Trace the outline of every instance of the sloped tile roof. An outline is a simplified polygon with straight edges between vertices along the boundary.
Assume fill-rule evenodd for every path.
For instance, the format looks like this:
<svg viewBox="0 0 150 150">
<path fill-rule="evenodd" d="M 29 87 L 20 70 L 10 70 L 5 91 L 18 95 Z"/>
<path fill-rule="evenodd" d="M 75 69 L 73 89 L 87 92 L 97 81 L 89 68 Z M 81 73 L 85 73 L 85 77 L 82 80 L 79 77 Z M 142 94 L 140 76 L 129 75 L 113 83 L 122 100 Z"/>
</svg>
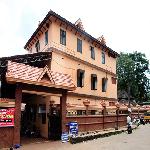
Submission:
<svg viewBox="0 0 150 150">
<path fill-rule="evenodd" d="M 18 63 L 10 61 L 8 61 L 7 73 L 6 74 L 6 79 L 9 81 L 11 77 L 11 81 L 13 80 L 17 82 L 17 81 L 21 80 L 21 82 L 26 83 L 25 81 L 34 83 L 34 82 L 38 83 L 43 83 L 46 81 L 42 81 L 42 77 L 43 78 L 45 74 L 47 74 L 49 78 L 49 80 L 46 85 L 53 87 L 62 88 L 70 89 L 68 88 L 74 89 L 76 88 L 70 75 L 56 72 L 49 70 L 48 66 L 46 66 L 43 68 L 34 67 L 29 65 L 26 65 L 22 63 Z"/>
</svg>

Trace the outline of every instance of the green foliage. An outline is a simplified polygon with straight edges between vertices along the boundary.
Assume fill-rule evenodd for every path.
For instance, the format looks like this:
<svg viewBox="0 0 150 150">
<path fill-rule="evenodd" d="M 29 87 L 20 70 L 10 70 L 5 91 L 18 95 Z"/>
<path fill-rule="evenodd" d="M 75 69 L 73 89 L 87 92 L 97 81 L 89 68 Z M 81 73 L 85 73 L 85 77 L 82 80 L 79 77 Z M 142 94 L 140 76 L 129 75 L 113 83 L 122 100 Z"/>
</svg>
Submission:
<svg viewBox="0 0 150 150">
<path fill-rule="evenodd" d="M 146 77 L 146 73 L 150 73 L 149 66 L 149 62 L 146 58 L 145 55 L 139 52 L 135 52 L 133 53 L 121 53 L 119 58 L 117 60 L 117 66 L 118 84 L 118 90 L 123 91 L 125 91 L 136 100 L 139 101 L 144 101 L 148 100 L 148 92 L 150 88 L 150 82 L 147 76 Z"/>
</svg>

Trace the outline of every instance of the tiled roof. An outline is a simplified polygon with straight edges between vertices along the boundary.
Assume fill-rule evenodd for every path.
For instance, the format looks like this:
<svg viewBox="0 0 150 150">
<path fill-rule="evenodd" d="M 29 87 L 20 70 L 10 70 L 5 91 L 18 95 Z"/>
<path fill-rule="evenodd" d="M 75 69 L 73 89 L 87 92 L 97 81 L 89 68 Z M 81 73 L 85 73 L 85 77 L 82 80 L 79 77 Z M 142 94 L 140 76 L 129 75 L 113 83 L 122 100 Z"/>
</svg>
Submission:
<svg viewBox="0 0 150 150">
<path fill-rule="evenodd" d="M 8 81 L 11 80 L 18 82 L 20 81 L 24 83 L 30 82 L 33 83 L 40 83 L 44 85 L 46 85 L 52 87 L 62 88 L 69 89 L 75 89 L 75 84 L 74 86 L 73 81 L 70 75 L 51 71 L 52 70 L 49 70 L 48 66 L 46 66 L 43 68 L 34 67 L 29 65 L 21 64 L 23 63 L 18 63 L 10 61 L 8 61 L 8 65 L 7 69 L 6 78 Z M 45 73 L 47 75 L 48 79 L 49 80 L 44 80 L 43 81 Z M 44 84 L 45 83 L 47 84 Z"/>
<path fill-rule="evenodd" d="M 45 24 L 47 20 L 49 20 L 51 16 L 52 16 L 60 20 L 70 26 L 76 30 L 80 33 L 86 36 L 92 40 L 93 41 L 99 44 L 104 48 L 108 49 L 110 55 L 111 55 L 116 58 L 117 57 L 120 55 L 118 53 L 114 51 L 110 48 L 107 46 L 103 44 L 98 40 L 86 32 L 82 30 L 74 24 L 62 17 L 53 11 L 51 9 L 43 20 L 39 25 L 38 27 L 32 35 L 27 42 L 24 47 L 26 49 L 29 44 L 36 35 L 40 30 L 44 24 Z"/>
</svg>

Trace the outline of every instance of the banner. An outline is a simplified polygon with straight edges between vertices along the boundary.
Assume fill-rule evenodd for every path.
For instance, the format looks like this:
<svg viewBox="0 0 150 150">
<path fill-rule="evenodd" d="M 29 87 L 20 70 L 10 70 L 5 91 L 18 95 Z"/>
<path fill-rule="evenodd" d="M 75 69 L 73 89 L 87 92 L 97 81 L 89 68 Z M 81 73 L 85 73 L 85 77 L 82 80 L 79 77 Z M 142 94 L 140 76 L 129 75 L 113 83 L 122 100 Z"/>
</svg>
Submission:
<svg viewBox="0 0 150 150">
<path fill-rule="evenodd" d="M 64 143 L 69 141 L 69 137 L 67 132 L 63 132 L 61 136 L 61 141 Z"/>
<path fill-rule="evenodd" d="M 15 108 L 1 108 L 0 111 L 0 127 L 9 127 L 14 126 L 14 114 Z"/>
<path fill-rule="evenodd" d="M 5 107 L 10 108 L 15 107 L 15 99 L 1 98 L 0 99 L 0 107 Z"/>
<path fill-rule="evenodd" d="M 69 134 L 73 136 L 79 135 L 78 134 L 78 123 L 76 122 L 70 122 L 69 125 Z"/>
</svg>

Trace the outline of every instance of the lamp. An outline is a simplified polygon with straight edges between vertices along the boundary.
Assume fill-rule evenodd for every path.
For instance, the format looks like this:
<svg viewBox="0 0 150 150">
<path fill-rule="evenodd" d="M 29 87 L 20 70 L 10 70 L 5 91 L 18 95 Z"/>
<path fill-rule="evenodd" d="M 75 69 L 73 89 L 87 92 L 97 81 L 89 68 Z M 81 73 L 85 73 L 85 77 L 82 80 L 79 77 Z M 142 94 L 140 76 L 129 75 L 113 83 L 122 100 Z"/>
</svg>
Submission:
<svg viewBox="0 0 150 150">
<path fill-rule="evenodd" d="M 88 115 L 88 108 L 90 104 L 90 100 L 86 99 L 83 101 L 83 103 L 86 107 L 86 115 Z"/>
<path fill-rule="evenodd" d="M 119 125 L 118 122 L 118 118 L 120 105 L 119 102 L 116 102 L 115 105 L 117 109 L 116 111 L 117 119 L 117 127 L 114 129 L 118 130 Z"/>
</svg>

